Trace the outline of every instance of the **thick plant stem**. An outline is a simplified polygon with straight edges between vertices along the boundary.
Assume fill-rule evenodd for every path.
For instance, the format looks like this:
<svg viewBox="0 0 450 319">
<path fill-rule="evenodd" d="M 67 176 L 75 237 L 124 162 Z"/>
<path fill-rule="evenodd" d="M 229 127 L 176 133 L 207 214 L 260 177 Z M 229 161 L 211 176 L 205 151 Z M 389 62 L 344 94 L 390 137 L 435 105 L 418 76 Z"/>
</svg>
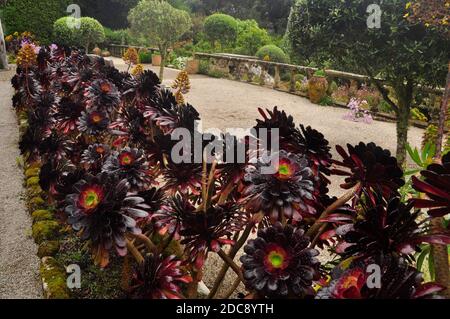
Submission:
<svg viewBox="0 0 450 319">
<path fill-rule="evenodd" d="M 254 226 L 252 222 L 251 224 L 247 225 L 240 238 L 232 248 L 228 255 L 231 259 L 234 259 L 239 250 L 240 250 L 247 240 Z M 208 297 L 208 299 L 213 299 L 216 294 L 229 268 L 229 266 L 226 262 L 222 267 L 216 279 Z"/>
<path fill-rule="evenodd" d="M 355 195 L 355 191 L 360 187 L 360 183 L 356 185 L 342 196 L 339 198 L 325 210 L 324 210 L 320 216 L 316 221 L 308 230 L 306 234 L 309 238 L 314 238 L 313 243 L 312 241 L 311 247 L 314 247 L 321 233 L 322 233 L 326 226 L 321 220 L 325 218 L 337 209 L 353 198 Z"/>
<path fill-rule="evenodd" d="M 232 287 L 228 290 L 222 299 L 229 299 L 233 293 L 234 293 L 239 286 L 240 282 L 241 284 L 241 280 L 238 276 L 233 283 Z"/>
<path fill-rule="evenodd" d="M 447 245 L 431 244 L 431 253 L 433 256 L 435 271 L 435 281 L 440 284 L 447 287 L 447 289 L 439 294 L 447 298 L 450 298 L 450 273 L 448 255 Z M 433 218 L 431 222 L 431 229 L 432 233 L 442 233 L 445 231 L 443 227 L 443 217 Z"/>
<path fill-rule="evenodd" d="M 144 243 L 147 248 L 151 253 L 155 253 L 157 252 L 157 248 L 155 244 L 146 236 L 142 234 L 137 234 L 129 233 L 129 236 L 134 238 Z"/>
<path fill-rule="evenodd" d="M 139 264 L 143 263 L 144 262 L 144 258 L 143 257 L 138 250 L 133 244 L 134 243 L 130 242 L 127 238 L 126 243 L 128 251 L 133 255 L 133 256 Z"/>
<path fill-rule="evenodd" d="M 224 261 L 229 265 L 242 281 L 244 280 L 242 272 L 239 266 L 235 263 L 233 259 L 228 256 L 223 250 L 219 250 L 218 253 L 218 254 L 222 259 Z"/>
<path fill-rule="evenodd" d="M 439 117 L 438 132 L 436 143 L 436 157 L 439 158 L 441 157 L 442 151 L 443 138 L 444 134 L 446 117 L 449 103 L 450 87 L 450 61 L 448 65 L 448 70 L 445 90 L 441 105 Z"/>
</svg>

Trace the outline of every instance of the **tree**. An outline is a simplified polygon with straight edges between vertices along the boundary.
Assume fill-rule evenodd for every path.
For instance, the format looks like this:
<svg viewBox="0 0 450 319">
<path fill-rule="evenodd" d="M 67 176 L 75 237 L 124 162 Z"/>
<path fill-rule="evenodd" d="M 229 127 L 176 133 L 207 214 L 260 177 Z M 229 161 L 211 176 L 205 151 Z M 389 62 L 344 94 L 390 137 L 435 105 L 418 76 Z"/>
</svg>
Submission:
<svg viewBox="0 0 450 319">
<path fill-rule="evenodd" d="M 57 20 L 54 24 L 54 40 L 59 44 L 71 46 L 83 46 L 88 53 L 91 45 L 101 43 L 105 40 L 105 34 L 103 26 L 95 19 L 88 17 L 83 17 L 78 20 L 72 17 L 64 17 Z"/>
<path fill-rule="evenodd" d="M 439 33 L 422 25 L 409 23 L 404 17 L 407 0 L 392 0 L 381 5 L 380 25 L 367 23 L 373 18 L 377 19 L 378 8 L 373 6 L 373 0 L 344 0 L 340 1 L 326 0 L 319 1 L 305 0 L 297 0 L 291 12 L 288 25 L 287 38 L 294 55 L 301 60 L 325 54 L 337 63 L 346 64 L 354 64 L 359 72 L 363 72 L 370 77 L 397 116 L 397 159 L 404 164 L 406 157 L 406 147 L 411 106 L 417 85 L 434 86 L 442 86 L 445 80 L 447 56 L 450 48 L 448 40 L 443 38 Z M 393 97 L 384 85 L 390 86 L 394 93 Z M 384 82 L 377 79 L 384 78 Z"/>
<path fill-rule="evenodd" d="M 450 3 L 438 0 L 416 0 L 407 3 L 406 8 L 410 10 L 405 16 L 410 21 L 414 23 L 423 23 L 428 28 L 434 28 L 440 32 L 444 38 L 450 39 L 449 17 L 448 12 L 449 8 L 448 5 Z M 443 138 L 445 127 L 445 122 L 448 105 L 450 90 L 450 61 L 448 64 L 448 70 L 444 96 L 441 106 L 436 147 L 436 157 L 440 157 L 442 153 Z"/>
<path fill-rule="evenodd" d="M 131 29 L 135 34 L 143 36 L 153 44 L 157 45 L 160 51 L 162 59 L 159 76 L 161 80 L 163 79 L 164 65 L 169 48 L 174 44 L 191 28 L 192 24 L 191 18 L 187 12 L 182 10 L 176 9 L 167 2 L 159 0 L 141 0 L 136 7 L 130 11 L 128 18 L 131 25 Z"/>
<path fill-rule="evenodd" d="M 88 17 L 81 17 L 80 31 L 81 41 L 88 53 L 91 45 L 101 43 L 105 40 L 105 34 L 103 26 L 95 19 Z"/>
<path fill-rule="evenodd" d="M 260 28 L 255 20 L 238 20 L 238 34 L 236 44 L 236 53 L 248 55 L 255 55 L 255 54 L 259 48 L 270 43 L 271 39 L 267 31 L 267 30 Z"/>
<path fill-rule="evenodd" d="M 204 31 L 208 39 L 213 45 L 218 42 L 223 46 L 227 46 L 235 43 L 238 33 L 238 21 L 233 17 L 229 15 L 217 13 L 210 16 L 205 19 L 204 26 Z"/>
<path fill-rule="evenodd" d="M 444 38 L 450 39 L 450 30 L 448 26 L 449 22 L 448 9 L 448 2 L 437 0 L 416 0 L 407 3 L 405 8 L 410 11 L 404 16 L 413 23 L 422 23 L 428 28 L 434 28 L 440 32 Z M 447 286 L 446 296 L 450 298 L 450 278 L 448 252 L 447 245 L 431 244 L 431 253 L 435 262 L 435 276 L 437 282 Z M 449 61 L 445 90 L 441 105 L 439 119 L 438 132 L 436 144 L 436 160 L 439 161 L 442 154 L 442 148 L 446 117 L 448 109 L 448 105 L 450 90 L 450 63 Z M 437 217 L 432 220 L 431 225 L 432 231 L 438 232 L 443 231 L 443 217 Z"/>
</svg>

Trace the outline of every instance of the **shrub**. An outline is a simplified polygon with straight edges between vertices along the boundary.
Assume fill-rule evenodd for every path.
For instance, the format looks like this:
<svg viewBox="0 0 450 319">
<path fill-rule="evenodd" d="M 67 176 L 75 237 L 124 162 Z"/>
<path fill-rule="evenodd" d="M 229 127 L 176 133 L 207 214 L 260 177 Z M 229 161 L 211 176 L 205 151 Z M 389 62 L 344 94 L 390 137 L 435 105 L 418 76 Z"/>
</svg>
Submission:
<svg viewBox="0 0 450 319">
<path fill-rule="evenodd" d="M 270 61 L 275 62 L 284 63 L 288 63 L 289 59 L 282 49 L 274 45 L 267 45 L 262 47 L 257 51 L 256 56 L 260 59 L 264 60 L 263 59 L 268 56 L 270 60 Z"/>
<path fill-rule="evenodd" d="M 232 44 L 236 41 L 238 33 L 238 23 L 236 19 L 229 15 L 223 14 L 217 13 L 219 14 L 214 14 L 206 18 L 204 26 L 205 34 L 208 40 L 212 43 L 219 42 L 221 45 L 226 46 Z"/>
<path fill-rule="evenodd" d="M 82 46 L 89 50 L 90 45 L 105 42 L 105 32 L 103 26 L 95 19 L 87 17 L 80 18 L 80 21 L 72 17 L 64 17 L 57 20 L 54 24 L 53 30 L 55 42 L 65 45 L 72 46 Z M 79 22 L 79 28 L 74 26 Z"/>
<path fill-rule="evenodd" d="M 147 64 L 151 63 L 152 59 L 152 53 L 150 51 L 146 50 L 141 50 L 139 53 L 139 59 L 140 63 Z"/>
<path fill-rule="evenodd" d="M 131 37 L 128 31 L 129 30 L 124 29 L 118 30 L 114 30 L 105 27 L 104 29 L 105 33 L 105 43 L 108 44 L 128 45 L 131 41 Z"/>
<path fill-rule="evenodd" d="M 199 73 L 202 74 L 207 75 L 209 71 L 209 61 L 207 60 L 201 60 L 200 62 L 199 69 Z"/>
<path fill-rule="evenodd" d="M 4 6 L 2 10 L 2 21 L 5 26 L 5 33 L 8 34 L 18 32 L 32 31 L 40 42 L 44 44 L 49 44 L 52 39 L 52 31 L 54 21 L 65 15 L 67 6 L 70 2 L 67 0 L 61 0 L 57 1 L 51 0 L 15 0 L 13 1 L 8 1 Z"/>
<path fill-rule="evenodd" d="M 268 33 L 265 29 L 260 28 L 255 20 L 238 20 L 238 35 L 237 37 L 235 53 L 247 55 L 255 55 L 258 49 L 270 43 L 271 39 Z"/>
<path fill-rule="evenodd" d="M 105 34 L 103 26 L 95 19 L 88 17 L 81 18 L 80 34 L 81 38 L 81 42 L 88 51 L 90 46 L 90 45 L 104 42 L 105 38 Z"/>
<path fill-rule="evenodd" d="M 64 17 L 57 20 L 54 24 L 53 29 L 53 33 L 54 41 L 59 44 L 63 45 L 72 46 L 78 46 L 81 44 L 79 35 L 76 33 L 74 28 L 70 28 L 69 26 L 71 23 L 75 23 L 75 19 L 71 17 Z"/>
</svg>

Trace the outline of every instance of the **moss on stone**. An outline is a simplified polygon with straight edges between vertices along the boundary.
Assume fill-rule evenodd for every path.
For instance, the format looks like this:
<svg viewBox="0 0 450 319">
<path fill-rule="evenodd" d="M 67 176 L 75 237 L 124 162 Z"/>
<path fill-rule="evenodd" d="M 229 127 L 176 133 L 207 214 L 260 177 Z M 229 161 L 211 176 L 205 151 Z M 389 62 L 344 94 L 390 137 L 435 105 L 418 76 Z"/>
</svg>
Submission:
<svg viewBox="0 0 450 319">
<path fill-rule="evenodd" d="M 43 257 L 41 263 L 40 270 L 45 296 L 48 299 L 70 299 L 70 292 L 67 286 L 67 280 L 65 268 L 60 264 L 59 264 L 55 258 L 51 257 Z"/>
<path fill-rule="evenodd" d="M 35 186 L 39 185 L 39 178 L 38 176 L 34 176 L 29 178 L 28 178 L 26 182 L 26 186 L 29 187 Z"/>
<path fill-rule="evenodd" d="M 42 208 L 45 206 L 45 202 L 43 198 L 39 196 L 37 196 L 32 198 L 31 198 L 28 203 L 28 209 L 29 207 L 30 211 L 33 211 L 37 209 Z"/>
<path fill-rule="evenodd" d="M 53 214 L 51 211 L 47 210 L 37 210 L 33 212 L 32 215 L 33 222 L 37 222 L 47 220 L 53 220 L 54 218 Z"/>
<path fill-rule="evenodd" d="M 38 257 L 42 258 L 48 256 L 55 256 L 59 251 L 60 246 L 60 242 L 56 240 L 51 240 L 53 241 L 45 241 L 40 244 L 38 248 L 38 254 L 37 252 Z"/>
<path fill-rule="evenodd" d="M 33 224 L 32 229 L 32 235 L 36 243 L 40 243 L 46 240 L 52 240 L 58 237 L 59 233 L 60 227 L 59 223 L 55 221 L 40 221 Z"/>
<path fill-rule="evenodd" d="M 32 177 L 39 176 L 40 170 L 39 168 L 30 168 L 25 171 L 25 177 L 28 178 Z"/>
<path fill-rule="evenodd" d="M 28 188 L 28 194 L 30 197 L 34 197 L 38 196 L 42 194 L 42 190 L 40 186 L 38 185 L 34 185 Z"/>
</svg>

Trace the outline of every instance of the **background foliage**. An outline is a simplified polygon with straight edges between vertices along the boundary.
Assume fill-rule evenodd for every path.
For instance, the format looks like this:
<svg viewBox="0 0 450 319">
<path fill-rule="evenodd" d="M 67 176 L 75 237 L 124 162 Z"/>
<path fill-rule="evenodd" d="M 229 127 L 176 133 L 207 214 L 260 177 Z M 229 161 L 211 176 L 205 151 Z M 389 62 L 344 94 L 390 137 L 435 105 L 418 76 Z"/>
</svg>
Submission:
<svg viewBox="0 0 450 319">
<path fill-rule="evenodd" d="M 0 6 L 2 12 L 1 17 L 5 27 L 5 33 L 7 34 L 15 32 L 20 32 L 31 31 L 36 35 L 38 40 L 43 43 L 47 43 L 51 42 L 53 23 L 59 18 L 67 14 L 66 12 L 67 6 L 70 2 L 69 0 L 38 0 L 16 0 L 12 1 L 9 1 Z"/>
</svg>

